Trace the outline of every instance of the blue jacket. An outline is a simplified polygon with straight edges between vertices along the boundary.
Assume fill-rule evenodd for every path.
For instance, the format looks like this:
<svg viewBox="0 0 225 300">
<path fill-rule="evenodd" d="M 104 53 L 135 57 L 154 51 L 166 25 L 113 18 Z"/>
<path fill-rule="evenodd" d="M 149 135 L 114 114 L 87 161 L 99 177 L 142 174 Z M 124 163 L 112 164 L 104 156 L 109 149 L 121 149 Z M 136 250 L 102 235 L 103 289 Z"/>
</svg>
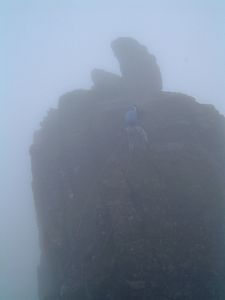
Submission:
<svg viewBox="0 0 225 300">
<path fill-rule="evenodd" d="M 136 110 L 132 109 L 128 111 L 127 112 L 125 115 L 125 122 L 126 126 L 134 126 L 138 124 L 138 114 Z"/>
</svg>

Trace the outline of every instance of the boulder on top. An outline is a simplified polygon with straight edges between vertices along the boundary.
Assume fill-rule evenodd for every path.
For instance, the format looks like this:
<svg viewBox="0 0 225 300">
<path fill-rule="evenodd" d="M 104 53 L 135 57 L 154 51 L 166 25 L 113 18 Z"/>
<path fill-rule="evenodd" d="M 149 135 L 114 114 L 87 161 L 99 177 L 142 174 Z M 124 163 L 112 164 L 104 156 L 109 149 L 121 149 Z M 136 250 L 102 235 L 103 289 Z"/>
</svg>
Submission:
<svg viewBox="0 0 225 300">
<path fill-rule="evenodd" d="M 119 38 L 113 41 L 111 45 L 114 53 L 120 64 L 120 68 L 123 78 L 128 89 L 132 89 L 136 91 L 136 92 L 141 91 L 141 93 L 149 94 L 153 94 L 162 91 L 162 80 L 160 70 L 157 64 L 155 57 L 148 52 L 147 48 L 139 43 L 133 38 L 123 37 L 124 38 Z"/>
<path fill-rule="evenodd" d="M 119 87 L 121 87 L 121 77 L 117 75 L 107 71 L 100 69 L 94 69 L 91 73 L 91 77 L 94 84 L 94 88 L 101 89 L 116 89 Z"/>
</svg>

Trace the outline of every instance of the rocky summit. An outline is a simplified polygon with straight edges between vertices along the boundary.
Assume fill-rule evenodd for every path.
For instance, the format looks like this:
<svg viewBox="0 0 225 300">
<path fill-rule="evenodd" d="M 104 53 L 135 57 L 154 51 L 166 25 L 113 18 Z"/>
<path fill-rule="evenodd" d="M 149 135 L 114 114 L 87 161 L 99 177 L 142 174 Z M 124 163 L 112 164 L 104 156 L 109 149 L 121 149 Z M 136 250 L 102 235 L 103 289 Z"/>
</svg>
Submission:
<svg viewBox="0 0 225 300">
<path fill-rule="evenodd" d="M 61 96 L 57 109 L 51 109 L 34 136 L 34 140 L 30 150 L 31 156 L 33 180 L 32 184 L 40 237 L 41 259 L 38 269 L 39 291 L 40 300 L 208 300 L 225 300 L 224 281 L 225 253 L 225 119 L 212 105 L 200 104 L 193 98 L 183 94 L 163 91 L 160 70 L 155 58 L 147 49 L 132 38 L 120 38 L 112 42 L 112 49 L 120 64 L 121 74 L 117 75 L 97 69 L 92 72 L 93 85 L 90 90 L 76 90 Z M 148 143 L 144 143 L 139 136 L 134 137 L 133 148 L 129 148 L 129 131 L 124 121 L 124 116 L 133 104 L 138 111 L 139 123 L 132 127 L 138 129 L 148 137 Z"/>
</svg>

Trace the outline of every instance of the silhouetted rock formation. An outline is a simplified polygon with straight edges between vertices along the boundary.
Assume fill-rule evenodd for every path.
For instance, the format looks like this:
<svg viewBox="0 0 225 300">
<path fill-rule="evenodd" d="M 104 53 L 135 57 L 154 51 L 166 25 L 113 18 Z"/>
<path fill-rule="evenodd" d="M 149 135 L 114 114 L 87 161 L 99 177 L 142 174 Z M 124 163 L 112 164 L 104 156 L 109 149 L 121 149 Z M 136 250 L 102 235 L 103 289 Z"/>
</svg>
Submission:
<svg viewBox="0 0 225 300">
<path fill-rule="evenodd" d="M 94 69 L 91 74 L 92 79 L 94 84 L 96 88 L 103 89 L 111 88 L 114 89 L 121 85 L 121 77 L 112 73 L 99 69 Z"/>
<path fill-rule="evenodd" d="M 99 69 L 94 69 L 91 73 L 91 77 L 94 84 L 93 89 L 98 95 L 97 97 L 102 100 L 104 93 L 107 99 L 115 98 L 122 94 L 123 88 L 121 77 L 112 73 Z"/>
<path fill-rule="evenodd" d="M 155 58 L 153 55 L 149 54 L 147 48 L 139 44 L 136 40 L 129 38 L 120 38 L 112 42 L 112 48 L 116 57 L 120 64 L 120 68 L 124 83 L 127 87 L 127 90 L 138 95 L 143 94 L 148 94 L 157 93 L 162 90 L 162 81 L 160 71 Z"/>
<path fill-rule="evenodd" d="M 113 48 L 120 62 L 122 77 L 98 70 L 91 73 L 95 86 L 90 90 L 80 90 L 66 94 L 60 99 L 58 109 L 51 110 L 43 122 L 40 130 L 36 133 L 31 150 L 34 196 L 39 227 L 42 256 L 39 270 L 40 300 L 106 300 L 145 300 L 149 299 L 212 300 L 224 299 L 224 272 L 225 250 L 224 244 L 225 224 L 224 212 L 225 125 L 224 118 L 210 105 L 199 104 L 195 99 L 182 94 L 161 91 L 162 84 L 159 70 L 154 59 L 145 48 L 132 39 L 119 39 L 113 43 Z M 127 143 L 127 135 L 124 129 L 124 114 L 130 104 L 137 104 L 142 116 L 142 125 L 148 134 L 150 141 L 149 148 L 136 147 L 134 152 L 129 153 Z"/>
</svg>

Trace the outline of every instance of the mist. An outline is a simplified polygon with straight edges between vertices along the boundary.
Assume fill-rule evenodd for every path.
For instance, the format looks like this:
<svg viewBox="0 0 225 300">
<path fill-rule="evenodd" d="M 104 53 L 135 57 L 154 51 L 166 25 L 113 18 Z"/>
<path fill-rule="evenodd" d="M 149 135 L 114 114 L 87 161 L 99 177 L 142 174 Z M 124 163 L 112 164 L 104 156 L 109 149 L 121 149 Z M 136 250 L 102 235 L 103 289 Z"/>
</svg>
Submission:
<svg viewBox="0 0 225 300">
<path fill-rule="evenodd" d="M 110 44 L 113 39 L 122 36 L 132 37 L 143 43 L 156 58 L 163 77 L 163 90 L 185 93 L 195 97 L 200 103 L 212 103 L 221 113 L 225 113 L 224 95 L 225 91 L 225 4 L 221 1 L 163 1 L 112 1 L 107 4 L 103 1 L 9 1 L 3 0 L 0 5 L 1 59 L 1 148 L 0 246 L 0 300 L 38 300 L 36 271 L 39 259 L 38 231 L 31 187 L 31 176 L 29 150 L 34 133 L 48 110 L 53 107 L 57 107 L 59 97 L 66 92 L 79 88 L 88 88 L 92 86 L 90 73 L 95 67 L 119 73 L 119 67 L 110 50 Z"/>
</svg>

